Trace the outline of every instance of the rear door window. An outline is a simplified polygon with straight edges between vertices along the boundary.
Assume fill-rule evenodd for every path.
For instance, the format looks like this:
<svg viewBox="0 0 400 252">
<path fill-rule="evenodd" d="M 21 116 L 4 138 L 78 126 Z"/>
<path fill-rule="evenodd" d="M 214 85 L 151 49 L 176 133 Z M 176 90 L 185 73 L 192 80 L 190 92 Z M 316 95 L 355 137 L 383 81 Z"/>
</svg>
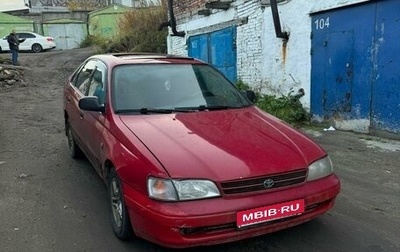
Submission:
<svg viewBox="0 0 400 252">
<path fill-rule="evenodd" d="M 22 39 L 25 38 L 23 39 L 31 38 L 35 38 L 36 36 L 30 33 L 19 33 L 17 34 L 18 38 Z"/>
</svg>

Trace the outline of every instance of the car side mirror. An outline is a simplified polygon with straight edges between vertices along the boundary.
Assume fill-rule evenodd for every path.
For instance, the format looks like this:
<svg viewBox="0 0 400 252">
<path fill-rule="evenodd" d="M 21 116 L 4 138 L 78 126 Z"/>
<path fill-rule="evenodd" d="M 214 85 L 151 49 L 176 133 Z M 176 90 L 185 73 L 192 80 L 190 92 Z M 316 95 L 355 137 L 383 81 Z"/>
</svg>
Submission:
<svg viewBox="0 0 400 252">
<path fill-rule="evenodd" d="M 256 99 L 256 95 L 254 91 L 250 90 L 247 90 L 243 91 L 243 92 L 246 97 L 247 98 L 252 102 L 254 102 Z"/>
<path fill-rule="evenodd" d="M 105 108 L 104 105 L 100 105 L 99 102 L 98 97 L 94 96 L 88 96 L 80 99 L 78 105 L 80 109 L 90 111 L 96 111 L 104 113 L 105 112 Z"/>
</svg>

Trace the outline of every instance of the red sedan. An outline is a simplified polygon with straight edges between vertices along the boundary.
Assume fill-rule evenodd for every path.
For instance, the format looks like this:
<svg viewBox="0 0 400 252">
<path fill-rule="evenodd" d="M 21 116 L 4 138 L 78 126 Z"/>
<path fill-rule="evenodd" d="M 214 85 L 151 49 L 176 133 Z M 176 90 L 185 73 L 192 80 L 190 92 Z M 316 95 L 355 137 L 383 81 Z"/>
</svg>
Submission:
<svg viewBox="0 0 400 252">
<path fill-rule="evenodd" d="M 243 94 L 213 67 L 192 58 L 167 55 L 139 54 L 94 55 L 86 60 L 70 77 L 64 88 L 64 106 L 65 126 L 69 149 L 72 157 L 86 156 L 107 185 L 112 229 L 118 238 L 127 239 L 134 235 L 164 246 L 178 248 L 223 243 L 265 234 L 297 225 L 313 219 L 331 209 L 340 190 L 339 178 L 333 173 L 332 164 L 326 152 L 309 138 L 276 118 L 262 111 L 252 104 L 254 93 L 250 91 Z"/>
</svg>

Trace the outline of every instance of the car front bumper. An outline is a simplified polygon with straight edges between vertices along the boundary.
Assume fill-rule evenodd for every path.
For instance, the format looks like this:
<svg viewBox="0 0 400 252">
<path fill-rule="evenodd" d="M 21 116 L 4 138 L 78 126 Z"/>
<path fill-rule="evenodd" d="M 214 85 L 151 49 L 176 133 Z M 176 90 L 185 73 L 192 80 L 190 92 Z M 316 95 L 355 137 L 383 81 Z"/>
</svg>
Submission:
<svg viewBox="0 0 400 252">
<path fill-rule="evenodd" d="M 182 202 L 162 202 L 152 200 L 125 184 L 124 189 L 125 199 L 133 228 L 137 236 L 166 247 L 178 248 L 209 245 L 230 242 L 270 233 L 306 222 L 326 212 L 333 207 L 335 199 L 340 190 L 340 181 L 334 174 L 325 178 L 303 184 L 303 185 L 267 193 L 250 195 L 238 197 L 228 197 Z M 238 228 L 236 224 L 236 212 L 271 205 L 298 199 L 305 199 L 305 213 L 299 215 L 257 224 L 242 228 Z"/>
</svg>

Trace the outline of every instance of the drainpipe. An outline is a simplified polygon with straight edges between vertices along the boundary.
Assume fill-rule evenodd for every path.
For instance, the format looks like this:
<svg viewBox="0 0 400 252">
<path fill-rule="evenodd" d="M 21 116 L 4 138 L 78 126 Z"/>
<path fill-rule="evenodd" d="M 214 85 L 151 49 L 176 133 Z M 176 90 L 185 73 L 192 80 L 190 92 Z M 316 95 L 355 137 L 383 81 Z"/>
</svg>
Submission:
<svg viewBox="0 0 400 252">
<path fill-rule="evenodd" d="M 286 32 L 282 32 L 282 30 L 280 22 L 279 14 L 276 0 L 270 0 L 271 9 L 273 17 L 274 24 L 276 35 L 277 38 L 281 38 L 285 40 L 288 40 L 289 38 L 289 34 Z"/>
<path fill-rule="evenodd" d="M 173 36 L 185 37 L 185 33 L 184 31 L 180 31 L 178 32 L 176 28 L 176 22 L 173 10 L 173 0 L 168 0 L 168 8 L 170 20 L 166 22 L 164 22 L 159 26 L 158 30 L 162 30 L 165 27 L 170 26 L 173 34 Z"/>
</svg>

